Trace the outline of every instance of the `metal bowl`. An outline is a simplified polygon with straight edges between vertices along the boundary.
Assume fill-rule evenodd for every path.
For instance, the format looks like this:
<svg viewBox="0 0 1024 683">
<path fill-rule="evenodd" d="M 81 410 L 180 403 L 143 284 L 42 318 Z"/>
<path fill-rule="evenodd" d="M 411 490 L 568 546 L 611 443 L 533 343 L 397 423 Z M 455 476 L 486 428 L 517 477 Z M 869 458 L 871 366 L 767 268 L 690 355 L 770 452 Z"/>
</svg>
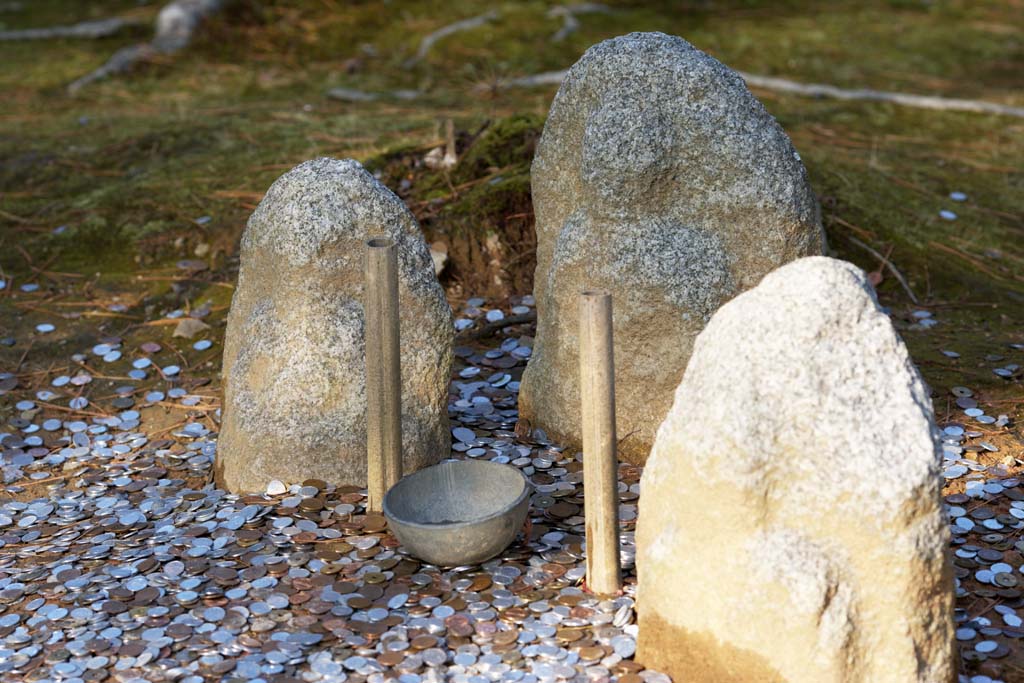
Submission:
<svg viewBox="0 0 1024 683">
<path fill-rule="evenodd" d="M 524 524 L 529 507 L 530 486 L 522 473 L 514 467 L 487 461 L 460 460 L 446 462 L 419 471 L 402 479 L 389 490 L 383 499 L 383 511 L 392 532 L 411 555 L 437 566 L 454 566 L 480 563 L 497 555 L 510 545 Z"/>
</svg>

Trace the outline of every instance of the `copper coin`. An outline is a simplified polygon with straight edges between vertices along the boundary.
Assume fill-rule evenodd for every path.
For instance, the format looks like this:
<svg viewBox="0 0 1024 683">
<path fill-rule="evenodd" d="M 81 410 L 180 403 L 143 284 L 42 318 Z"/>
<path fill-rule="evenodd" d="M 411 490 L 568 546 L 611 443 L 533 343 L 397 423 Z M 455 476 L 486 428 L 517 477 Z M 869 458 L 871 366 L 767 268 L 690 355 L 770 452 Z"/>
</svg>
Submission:
<svg viewBox="0 0 1024 683">
<path fill-rule="evenodd" d="M 449 632 L 457 636 L 465 637 L 473 634 L 475 630 L 469 618 L 461 614 L 456 614 L 446 618 L 445 623 Z"/>
<path fill-rule="evenodd" d="M 503 620 L 507 620 L 515 622 L 521 622 L 526 619 L 529 614 L 527 610 L 521 607 L 512 607 L 505 610 L 501 613 L 501 617 Z"/>
<path fill-rule="evenodd" d="M 354 609 L 358 609 L 359 610 L 369 608 L 372 603 L 370 600 L 360 595 L 356 595 L 348 600 L 348 606 Z"/>
<path fill-rule="evenodd" d="M 518 632 L 513 630 L 508 630 L 506 631 L 498 631 L 493 638 L 494 643 L 498 645 L 510 645 L 518 640 Z"/>
<path fill-rule="evenodd" d="M 431 648 L 436 646 L 439 640 L 435 637 L 430 635 L 421 635 L 412 639 L 410 644 L 414 649 L 421 650 Z"/>
<path fill-rule="evenodd" d="M 635 660 L 625 659 L 614 665 L 613 670 L 617 672 L 621 675 L 632 674 L 638 673 L 644 669 L 644 666 Z M 635 680 L 634 683 L 638 683 Z"/>
<path fill-rule="evenodd" d="M 567 571 L 567 567 L 563 565 L 552 563 L 546 563 L 542 565 L 542 569 L 554 578 L 558 578 L 564 575 Z"/>
<path fill-rule="evenodd" d="M 109 614 L 119 614 L 128 610 L 128 606 L 122 602 L 115 600 L 108 600 L 101 604 L 101 607 L 103 611 Z"/>
<path fill-rule="evenodd" d="M 405 658 L 405 653 L 401 652 L 389 651 L 381 654 L 377 657 L 376 661 L 383 666 L 387 668 L 390 668 L 395 666 L 402 662 Z"/>
</svg>

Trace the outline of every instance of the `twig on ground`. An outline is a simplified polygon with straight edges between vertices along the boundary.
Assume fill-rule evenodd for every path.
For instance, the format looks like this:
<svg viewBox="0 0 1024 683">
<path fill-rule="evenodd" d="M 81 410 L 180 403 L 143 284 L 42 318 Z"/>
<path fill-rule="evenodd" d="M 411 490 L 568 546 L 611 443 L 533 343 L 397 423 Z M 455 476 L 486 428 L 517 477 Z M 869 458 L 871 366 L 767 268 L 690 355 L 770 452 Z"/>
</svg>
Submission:
<svg viewBox="0 0 1024 683">
<path fill-rule="evenodd" d="M 491 180 L 500 176 L 508 170 L 512 166 L 505 166 L 487 175 L 454 186 L 449 184 L 450 193 L 446 195 L 418 201 L 409 204 L 410 209 L 417 209 L 429 206 L 442 204 L 450 200 L 457 198 L 460 191 L 480 184 Z"/>
<path fill-rule="evenodd" d="M 24 363 L 35 344 L 35 340 L 32 340 L 29 345 L 21 356 L 15 368 L 15 373 L 19 373 Z"/>
<path fill-rule="evenodd" d="M 28 224 L 32 223 L 32 221 L 0 209 L 0 217 L 4 218 L 17 223 Z"/>
<path fill-rule="evenodd" d="M 84 415 L 92 417 L 108 418 L 113 417 L 113 415 L 80 409 L 74 409 L 43 401 L 39 400 L 34 402 L 38 405 L 49 409 L 79 415 Z"/>
<path fill-rule="evenodd" d="M 835 222 L 855 232 L 863 238 L 868 240 L 876 238 L 876 234 L 872 231 L 863 228 L 847 221 L 838 216 L 833 215 L 829 218 Z"/>
<path fill-rule="evenodd" d="M 975 257 L 962 251 L 936 241 L 931 241 L 930 246 L 960 258 L 968 262 L 979 270 L 996 279 L 1001 280 L 1005 280 L 1006 278 L 987 267 Z"/>
<path fill-rule="evenodd" d="M 888 258 L 857 238 L 851 235 L 846 235 L 847 239 L 851 242 L 869 253 L 880 261 L 891 273 L 901 285 L 913 303 L 918 306 L 919 301 L 902 274 Z"/>
<path fill-rule="evenodd" d="M 166 326 L 177 325 L 181 322 L 182 318 L 163 318 L 142 322 L 132 327 L 139 327 Z"/>
<path fill-rule="evenodd" d="M 155 437 L 185 426 L 189 422 L 191 418 L 188 418 L 185 420 L 177 423 L 168 427 L 151 432 L 149 435 L 150 441 Z"/>
<path fill-rule="evenodd" d="M 200 24 L 207 18 L 222 9 L 231 0 L 174 0 L 161 9 L 156 20 L 156 31 L 152 41 L 123 48 L 117 51 L 104 65 L 72 82 L 68 87 L 69 93 L 74 94 L 90 83 L 127 71 L 137 63 L 156 56 L 173 54 L 188 46 Z"/>
<path fill-rule="evenodd" d="M 220 405 L 206 406 L 186 406 L 163 401 L 152 404 L 169 409 L 180 410 L 188 412 L 203 413 L 214 412 L 221 407 Z"/>
<path fill-rule="evenodd" d="M 511 326 L 529 323 L 536 321 L 536 313 L 532 312 L 526 314 L 510 316 L 501 320 L 489 323 L 479 327 L 473 327 L 459 332 L 456 336 L 456 342 L 463 342 L 485 338 L 500 330 Z"/>
<path fill-rule="evenodd" d="M 476 28 L 497 18 L 500 13 L 495 9 L 480 15 L 461 20 L 445 26 L 429 34 L 423 38 L 415 55 L 404 63 L 407 68 L 424 59 L 427 54 L 436 42 L 455 33 Z"/>
<path fill-rule="evenodd" d="M 52 483 L 58 481 L 62 481 L 67 479 L 72 475 L 69 474 L 65 475 L 57 475 L 53 476 L 43 479 L 34 480 L 30 480 L 26 483 L 31 486 L 36 486 L 41 484 L 45 484 Z"/>
<path fill-rule="evenodd" d="M 106 19 L 82 22 L 78 24 L 16 30 L 0 31 L 0 41 L 42 40 L 58 38 L 68 38 L 97 39 L 110 36 L 135 23 L 116 17 Z"/>
</svg>

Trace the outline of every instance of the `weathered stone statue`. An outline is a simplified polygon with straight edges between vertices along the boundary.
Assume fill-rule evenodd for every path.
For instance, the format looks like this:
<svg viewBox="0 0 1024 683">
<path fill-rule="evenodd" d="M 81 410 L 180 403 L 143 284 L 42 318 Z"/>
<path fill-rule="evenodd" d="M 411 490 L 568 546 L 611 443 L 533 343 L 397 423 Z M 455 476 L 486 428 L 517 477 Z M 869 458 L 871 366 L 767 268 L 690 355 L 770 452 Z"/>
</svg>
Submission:
<svg viewBox="0 0 1024 683">
<path fill-rule="evenodd" d="M 639 661 L 687 682 L 764 681 L 791 683 L 949 683 L 955 680 L 952 567 L 948 558 L 949 531 L 940 492 L 941 453 L 929 393 L 887 315 L 881 311 L 864 272 L 845 262 L 817 256 L 798 260 L 766 276 L 758 286 L 721 307 L 696 340 L 691 359 L 643 474 L 637 537 Z"/>
<path fill-rule="evenodd" d="M 240 275 L 228 319 L 224 357 L 225 400 L 215 470 L 218 483 L 231 491 L 263 491 L 272 479 L 290 483 L 314 477 L 331 483 L 363 485 L 366 480 L 366 418 L 363 293 L 365 240 L 381 234 L 397 243 L 399 278 L 404 466 L 406 473 L 440 460 L 451 452 L 446 403 L 454 335 L 451 312 L 434 272 L 428 248 L 412 215 L 398 197 L 378 182 L 355 161 L 322 158 L 302 163 L 275 181 L 253 214 L 242 239 Z"/>
<path fill-rule="evenodd" d="M 539 319 L 535 350 L 521 385 L 521 415 L 554 438 L 578 446 L 580 425 L 577 298 L 582 289 L 605 288 L 613 293 L 620 454 L 633 462 L 644 462 L 688 360 L 693 340 L 719 305 L 756 283 L 776 266 L 824 250 L 817 203 L 797 153 L 779 125 L 749 91 L 739 75 L 681 39 L 658 33 L 635 33 L 592 46 L 570 70 L 553 102 L 532 167 L 532 188 L 538 241 L 535 289 Z"/>
</svg>

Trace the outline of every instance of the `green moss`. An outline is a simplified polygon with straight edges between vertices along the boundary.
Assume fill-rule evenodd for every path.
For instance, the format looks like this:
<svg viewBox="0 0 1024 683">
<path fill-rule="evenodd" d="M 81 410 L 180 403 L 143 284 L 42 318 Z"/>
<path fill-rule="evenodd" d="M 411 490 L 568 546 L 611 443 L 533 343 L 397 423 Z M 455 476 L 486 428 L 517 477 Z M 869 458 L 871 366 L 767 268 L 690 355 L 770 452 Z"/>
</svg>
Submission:
<svg viewBox="0 0 1024 683">
<path fill-rule="evenodd" d="M 1003 292 L 1024 292 L 1024 252 L 1019 237 L 1024 227 L 1024 196 L 1021 192 L 1022 174 L 1012 172 L 1021 151 L 1020 141 L 1013 139 L 1015 125 L 997 117 L 915 110 L 883 105 L 856 105 L 785 100 L 783 111 L 797 112 L 780 118 L 802 154 L 813 184 L 823 202 L 823 213 L 831 242 L 841 255 L 871 270 L 878 266 L 878 260 L 852 241 L 867 242 L 883 254 L 891 248 L 891 259 L 904 273 L 920 298 L 989 300 Z M 966 202 L 953 202 L 948 195 L 955 190 L 969 195 Z M 940 210 L 953 210 L 958 218 L 951 222 L 940 217 Z M 883 289 L 900 297 L 904 295 L 892 280 Z M 961 132 L 968 126 L 977 138 L 964 138 Z"/>
<path fill-rule="evenodd" d="M 771 3 L 741 0 L 689 4 L 608 0 L 614 12 L 579 15 L 579 29 L 559 44 L 549 40 L 562 24 L 540 0 L 498 5 L 502 16 L 487 25 L 439 40 L 422 62 L 403 69 L 423 35 L 486 10 L 472 0 L 394 0 L 383 13 L 376 2 L 347 3 L 343 9 L 322 0 L 246 0 L 232 14 L 210 23 L 187 52 L 67 96 L 63 87 L 150 29 L 102 40 L 0 43 L 0 86 L 7 95 L 0 119 L 0 208 L 17 219 L 0 216 L 0 266 L 13 270 L 26 265 L 14 247 L 59 255 L 54 268 L 67 268 L 88 258 L 93 269 L 130 268 L 141 251 L 144 261 L 185 257 L 200 239 L 231 254 L 246 217 L 267 186 L 289 166 L 318 154 L 376 160 L 385 180 L 422 214 L 427 228 L 438 233 L 493 230 L 525 205 L 532 148 L 555 88 L 497 91 L 488 88 L 501 78 L 566 67 L 598 40 L 634 30 L 658 30 L 681 35 L 735 68 L 807 81 L 1019 102 L 1016 85 L 1024 65 L 1024 49 L 1012 27 L 1019 24 L 1019 10 L 1004 3 L 967 1 L 839 0 L 824 8 L 802 0 Z M 1024 265 L 1020 236 L 1024 229 L 1024 124 L 1014 119 L 916 110 L 861 102 L 818 101 L 757 92 L 795 140 L 821 197 L 831 242 L 841 256 L 873 270 L 878 260 L 849 240 L 853 237 L 890 256 L 922 300 L 1001 299 L 1022 292 Z M 62 23 L 123 13 L 150 23 L 158 7 L 129 0 L 84 3 L 67 0 L 32 0 L 21 13 L 3 13 L 0 20 L 11 29 Z M 492 122 L 449 176 L 412 167 L 407 161 L 423 152 L 447 117 L 465 133 Z M 414 102 L 339 103 L 321 96 L 333 84 L 374 92 L 411 87 L 426 93 Z M 902 289 L 889 277 L 880 288 L 889 299 L 903 301 Z M 51 234 L 60 225 L 81 236 L 81 243 Z M 952 189 L 971 196 L 962 206 L 949 204 Z M 955 223 L 938 219 L 942 207 L 961 214 Z M 193 223 L 202 214 L 213 218 L 205 228 Z"/>
<path fill-rule="evenodd" d="M 100 2 L 83 3 L 64 0 L 25 0 L 16 4 L 16 9 L 8 8 L 0 14 L 0 30 L 16 30 L 45 27 L 56 25 L 68 25 L 83 21 L 104 19 L 137 8 L 139 4 L 136 0 L 104 0 Z M 5 5 L 13 4 L 7 1 Z"/>
<path fill-rule="evenodd" d="M 145 287 L 147 296 L 129 311 L 134 316 L 211 300 L 219 320 L 230 300 L 237 241 L 247 217 L 272 181 L 294 164 L 318 155 L 361 158 L 414 208 L 429 239 L 446 241 L 451 259 L 445 283 L 461 285 L 463 294 L 502 295 L 529 289 L 534 245 L 528 169 L 555 87 L 503 90 L 493 87 L 504 78 L 566 68 L 597 41 L 639 29 L 679 34 L 735 69 L 798 80 L 1024 104 L 1018 88 L 1024 65 L 1020 7 L 992 0 L 837 0 L 833 2 L 734 0 L 682 3 L 671 0 L 604 0 L 614 12 L 578 15 L 579 29 L 557 44 L 550 39 L 563 23 L 542 0 L 485 5 L 473 0 L 393 0 L 385 6 L 366 0 L 243 0 L 204 28 L 188 51 L 92 86 L 73 98 L 65 93 L 66 84 L 104 63 L 116 50 L 146 38 L 160 3 L 134 0 L 21 0 L 24 11 L 0 13 L 0 28 L 25 28 L 122 15 L 140 19 L 142 26 L 104 40 L 0 43 L 0 89 L 6 94 L 0 117 L 0 268 L 24 281 L 35 277 L 21 251 L 53 270 L 102 276 L 90 292 L 100 299 Z M 987 356 L 1010 342 L 1021 343 L 1024 305 L 1024 122 L 1009 118 L 915 110 L 874 103 L 815 100 L 755 91 L 788 132 L 806 163 L 835 253 L 871 271 L 880 265 L 855 239 L 888 256 L 941 324 L 927 331 L 911 329 L 910 300 L 888 271 L 878 289 L 900 323 L 912 355 L 936 393 L 937 415 L 946 418 L 948 387 L 967 383 L 990 399 L 1019 400 L 1019 386 L 995 376 Z M 35 346 L 28 363 L 66 362 L 68 348 L 86 348 L 95 341 L 96 317 L 62 324 L 68 341 Z M 449 118 L 460 131 L 461 162 L 450 174 L 424 168 L 421 162 Z M 422 62 L 404 66 L 428 32 L 493 8 L 502 14 L 487 25 L 439 40 Z M 405 87 L 423 93 L 413 102 L 336 103 L 322 96 L 333 85 L 377 93 Z M 175 259 L 192 258 L 198 242 L 210 244 L 210 269 L 197 280 L 169 282 Z M 4 302 L 0 327 L 30 329 L 43 313 L 16 311 Z M 170 327 L 144 327 L 129 334 L 169 342 Z M 27 346 L 0 350 L 7 367 L 18 365 Z M 947 198 L 954 189 L 970 196 L 962 205 Z M 958 221 L 940 220 L 939 209 L 956 210 Z M 123 319 L 100 319 L 119 335 Z M 469 136 L 491 122 L 468 148 Z M 961 359 L 945 357 L 943 349 L 959 351 Z"/>
<path fill-rule="evenodd" d="M 530 179 L 529 172 L 520 172 L 509 175 L 499 175 L 470 189 L 449 205 L 445 223 L 449 226 L 448 231 L 457 234 L 461 231 L 483 233 L 493 232 L 510 215 L 530 212 Z"/>
<path fill-rule="evenodd" d="M 383 182 L 393 188 L 403 188 L 403 181 L 410 185 L 405 194 L 430 207 L 430 211 L 421 211 L 428 229 L 438 237 L 460 237 L 472 234 L 486 235 L 496 231 L 508 215 L 530 215 L 530 167 L 536 142 L 543 128 L 543 118 L 534 114 L 517 114 L 490 122 L 462 153 L 457 166 L 450 171 L 426 168 L 423 161 L 425 149 L 403 146 L 367 161 L 367 167 L 380 175 Z"/>
<path fill-rule="evenodd" d="M 936 395 L 935 410 L 941 421 L 951 408 L 952 396 L 949 389 L 958 385 L 970 387 L 986 401 L 1000 401 L 1007 404 L 1020 400 L 1020 383 L 1004 380 L 992 370 L 1015 361 L 1019 363 L 1020 352 L 1009 348 L 1008 343 L 1022 343 L 1021 324 L 1024 320 L 1018 312 L 1019 304 L 1007 303 L 986 306 L 963 308 L 941 308 L 936 313 L 939 324 L 925 331 L 913 329 L 909 326 L 909 315 L 895 315 L 905 320 L 901 333 L 916 364 Z M 959 354 L 959 358 L 950 358 L 942 351 L 953 351 Z"/>
<path fill-rule="evenodd" d="M 467 182 L 498 170 L 513 167 L 529 166 L 544 123 L 543 117 L 533 114 L 518 114 L 500 119 L 489 126 L 467 151 L 461 160 L 454 174 L 458 182 Z"/>
<path fill-rule="evenodd" d="M 71 227 L 60 233 L 54 235 L 53 242 L 65 242 L 86 250 L 94 250 L 107 249 L 119 244 L 122 239 L 122 232 L 120 227 L 113 226 L 103 217 L 96 215 L 91 215 L 75 226 Z"/>
</svg>

